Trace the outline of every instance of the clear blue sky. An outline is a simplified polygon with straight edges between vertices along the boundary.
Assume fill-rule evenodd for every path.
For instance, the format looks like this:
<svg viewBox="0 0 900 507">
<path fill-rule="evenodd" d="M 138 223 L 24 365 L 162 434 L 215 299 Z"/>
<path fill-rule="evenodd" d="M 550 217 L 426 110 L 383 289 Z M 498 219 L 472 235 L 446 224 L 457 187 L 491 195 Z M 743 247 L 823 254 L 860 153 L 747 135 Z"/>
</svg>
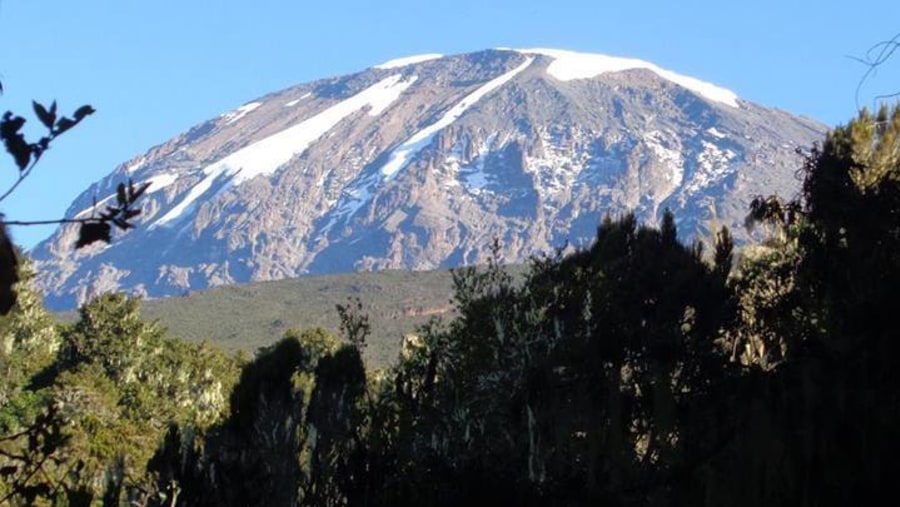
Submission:
<svg viewBox="0 0 900 507">
<path fill-rule="evenodd" d="M 832 125 L 846 121 L 855 113 L 855 87 L 865 68 L 847 56 L 862 56 L 871 45 L 900 33 L 900 2 L 895 0 L 819 1 L 764 0 L 751 2 L 703 1 L 504 0 L 332 1 L 264 0 L 82 0 L 76 1 L 0 0 L 0 78 L 6 91 L 0 98 L 0 109 L 31 114 L 31 98 L 48 103 L 55 99 L 69 113 L 82 104 L 91 103 L 99 112 L 55 143 L 27 182 L 0 206 L 9 219 L 58 219 L 75 196 L 118 164 L 191 127 L 263 94 L 314 79 L 357 71 L 392 58 L 426 52 L 453 54 L 494 47 L 551 47 L 639 58 L 731 89 L 744 99 L 806 115 Z M 862 90 L 864 104 L 880 92 L 900 90 L 900 54 Z M 19 244 L 29 248 L 53 229 L 18 227 L 12 233 Z M 16 172 L 11 160 L 0 156 L 0 184 L 5 191 Z"/>
</svg>

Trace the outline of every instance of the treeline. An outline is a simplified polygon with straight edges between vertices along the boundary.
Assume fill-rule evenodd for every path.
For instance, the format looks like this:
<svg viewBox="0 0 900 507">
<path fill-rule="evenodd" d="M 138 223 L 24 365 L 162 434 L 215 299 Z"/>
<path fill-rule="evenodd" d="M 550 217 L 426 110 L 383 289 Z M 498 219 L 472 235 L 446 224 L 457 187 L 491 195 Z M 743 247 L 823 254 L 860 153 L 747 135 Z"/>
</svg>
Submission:
<svg viewBox="0 0 900 507">
<path fill-rule="evenodd" d="M 751 506 L 858 505 L 892 497 L 894 471 L 900 456 L 900 328 L 897 324 L 900 280 L 900 108 L 861 115 L 806 154 L 801 195 L 789 202 L 773 197 L 755 199 L 746 225 L 765 229 L 769 240 L 734 253 L 730 233 L 722 228 L 707 253 L 699 242 L 686 247 L 677 240 L 675 217 L 667 213 L 658 229 L 640 225 L 630 215 L 601 223 L 593 246 L 575 253 L 534 260 L 524 280 L 511 278 L 498 263 L 455 271 L 457 318 L 436 322 L 405 338 L 400 356 L 389 370 L 366 371 L 361 356 L 368 328 L 363 308 L 343 307 L 344 342 L 320 330 L 293 331 L 252 358 L 228 357 L 209 346 L 184 344 L 138 318 L 136 301 L 109 295 L 84 307 L 77 324 L 54 325 L 26 287 L 20 289 L 18 308 L 4 320 L 0 348 L 0 499 L 13 504 L 206 506 L 233 505 L 387 506 L 476 505 L 670 505 Z"/>
</svg>

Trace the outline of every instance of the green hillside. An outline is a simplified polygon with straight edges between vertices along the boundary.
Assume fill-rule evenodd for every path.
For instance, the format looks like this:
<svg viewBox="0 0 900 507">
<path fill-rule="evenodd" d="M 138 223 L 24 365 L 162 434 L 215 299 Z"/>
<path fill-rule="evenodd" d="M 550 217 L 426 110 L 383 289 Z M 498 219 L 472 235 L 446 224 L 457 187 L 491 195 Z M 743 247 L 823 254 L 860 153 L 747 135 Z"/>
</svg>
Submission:
<svg viewBox="0 0 900 507">
<path fill-rule="evenodd" d="M 374 367 L 385 366 L 395 358 L 403 336 L 434 317 L 444 316 L 452 312 L 453 283 L 450 271 L 407 272 L 401 271 L 385 271 L 308 277 L 217 288 L 184 296 L 147 300 L 142 303 L 142 315 L 149 319 L 158 319 L 169 331 L 169 335 L 195 342 L 207 340 L 229 351 L 243 350 L 251 352 L 275 342 L 290 328 L 304 329 L 322 327 L 338 336 L 340 329 L 336 305 L 346 303 L 349 298 L 359 298 L 370 321 L 372 332 L 365 353 L 367 362 Z"/>
</svg>

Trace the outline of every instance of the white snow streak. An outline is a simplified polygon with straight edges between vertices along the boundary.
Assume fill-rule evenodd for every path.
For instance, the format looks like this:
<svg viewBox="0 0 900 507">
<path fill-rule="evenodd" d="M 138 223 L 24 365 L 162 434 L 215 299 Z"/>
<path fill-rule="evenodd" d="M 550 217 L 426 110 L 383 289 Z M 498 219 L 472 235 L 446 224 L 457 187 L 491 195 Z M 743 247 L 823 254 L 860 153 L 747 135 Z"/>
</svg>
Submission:
<svg viewBox="0 0 900 507">
<path fill-rule="evenodd" d="M 299 103 L 301 101 L 311 96 L 313 92 L 308 92 L 298 98 L 290 101 L 284 104 L 285 107 L 292 107 Z"/>
<path fill-rule="evenodd" d="M 221 116 L 226 120 L 226 125 L 231 124 L 239 120 L 248 114 L 262 105 L 262 103 L 258 102 L 252 102 L 242 106 L 231 112 Z"/>
<path fill-rule="evenodd" d="M 457 120 L 462 114 L 483 97 L 501 86 L 523 71 L 533 62 L 534 58 L 528 57 L 526 61 L 514 69 L 486 83 L 465 97 L 435 122 L 421 130 L 402 143 L 391 152 L 388 162 L 383 166 L 381 171 L 384 178 L 389 179 L 406 166 L 414 155 L 431 143 L 437 133 Z"/>
<path fill-rule="evenodd" d="M 429 53 L 431 54 L 427 54 L 415 55 L 401 58 L 393 59 L 378 65 L 373 66 L 373 68 L 380 69 L 391 69 L 398 68 L 435 59 L 442 58 L 442 54 Z"/>
<path fill-rule="evenodd" d="M 711 127 L 706 130 L 706 132 L 713 136 L 717 138 L 724 138 L 727 136 L 719 131 L 714 127 Z"/>
<path fill-rule="evenodd" d="M 637 59 L 623 58 L 597 54 L 581 53 L 569 51 L 543 48 L 515 50 L 521 53 L 528 54 L 539 54 L 553 57 L 554 61 L 548 66 L 547 71 L 550 75 L 562 81 L 592 78 L 605 73 L 623 71 L 633 69 L 644 69 L 649 70 L 664 78 L 692 91 L 710 100 L 733 107 L 738 107 L 737 96 L 733 91 L 687 76 L 663 69 L 651 63 Z"/>
<path fill-rule="evenodd" d="M 146 161 L 146 157 L 142 155 L 138 160 L 127 166 L 124 170 L 127 173 L 132 173 L 139 169 L 144 165 Z"/>
<path fill-rule="evenodd" d="M 378 185 L 380 179 L 385 182 L 390 179 L 406 166 L 417 152 L 430 144 L 437 133 L 454 122 L 469 108 L 490 92 L 498 88 L 528 67 L 535 59 L 529 58 L 515 69 L 489 81 L 465 97 L 448 111 L 438 120 L 418 132 L 395 148 L 390 154 L 388 162 L 382 167 L 380 174 L 369 174 L 359 179 L 352 187 L 344 189 L 337 208 L 330 213 L 331 217 L 328 222 L 321 230 L 320 238 L 325 236 L 339 220 L 346 220 L 358 211 L 372 197 L 374 187 Z"/>
<path fill-rule="evenodd" d="M 221 171 L 208 175 L 204 169 L 205 177 L 191 188 L 181 202 L 172 208 L 163 216 L 148 227 L 148 229 L 153 229 L 158 226 L 163 226 L 174 221 L 193 208 L 196 200 L 206 192 L 210 188 L 217 177 L 221 175 Z"/>
<path fill-rule="evenodd" d="M 217 178 L 224 174 L 231 179 L 217 192 L 221 193 L 234 185 L 242 183 L 258 175 L 270 174 L 295 156 L 304 152 L 309 146 L 341 121 L 355 112 L 367 106 L 371 107 L 369 114 L 373 116 L 381 113 L 393 102 L 416 80 L 415 76 L 402 82 L 400 73 L 383 80 L 355 95 L 294 126 L 281 131 L 245 147 L 206 167 L 202 171 L 203 177 L 187 194 L 180 202 L 154 223 L 151 227 L 169 224 L 191 210 L 196 200 L 210 189 Z"/>
<path fill-rule="evenodd" d="M 163 173 L 151 177 L 143 183 L 151 183 L 146 192 L 148 194 L 156 192 L 170 185 L 176 181 L 178 177 L 175 173 Z"/>
</svg>

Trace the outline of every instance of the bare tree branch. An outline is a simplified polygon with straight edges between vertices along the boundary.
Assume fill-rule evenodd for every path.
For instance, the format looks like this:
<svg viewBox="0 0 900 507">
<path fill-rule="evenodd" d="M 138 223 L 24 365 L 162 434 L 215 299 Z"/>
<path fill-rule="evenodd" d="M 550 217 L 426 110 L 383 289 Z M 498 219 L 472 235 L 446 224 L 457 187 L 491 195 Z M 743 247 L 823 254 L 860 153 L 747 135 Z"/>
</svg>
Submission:
<svg viewBox="0 0 900 507">
<path fill-rule="evenodd" d="M 900 33 L 898 33 L 890 39 L 882 41 L 870 47 L 866 52 L 865 57 L 855 57 L 848 57 L 866 66 L 866 70 L 858 82 L 855 93 L 855 101 L 857 109 L 861 111 L 860 100 L 861 90 L 864 85 L 870 78 L 876 74 L 878 69 L 884 65 L 894 54 L 900 47 Z M 883 100 L 900 96 L 900 92 L 876 95 L 873 99 L 873 109 L 877 109 L 877 103 Z"/>
</svg>

